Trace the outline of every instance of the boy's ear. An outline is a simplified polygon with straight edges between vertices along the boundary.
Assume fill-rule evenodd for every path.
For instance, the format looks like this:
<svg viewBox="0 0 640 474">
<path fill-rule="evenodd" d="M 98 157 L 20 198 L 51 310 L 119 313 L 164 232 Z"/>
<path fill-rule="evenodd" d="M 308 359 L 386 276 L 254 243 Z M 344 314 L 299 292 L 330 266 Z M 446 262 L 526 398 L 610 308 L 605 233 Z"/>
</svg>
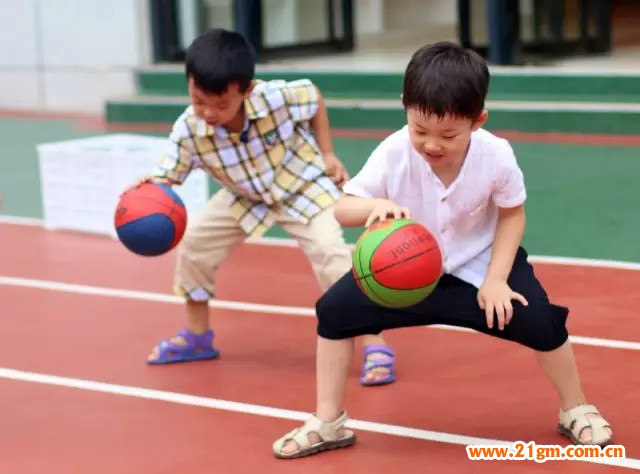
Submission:
<svg viewBox="0 0 640 474">
<path fill-rule="evenodd" d="M 256 85 L 256 81 L 252 81 L 247 89 L 244 91 L 243 96 L 245 98 L 249 97 L 249 96 L 255 87 Z"/>
<path fill-rule="evenodd" d="M 472 129 L 472 131 L 476 131 L 482 127 L 484 126 L 488 119 L 488 111 L 485 109 L 476 120 L 473 124 Z"/>
</svg>

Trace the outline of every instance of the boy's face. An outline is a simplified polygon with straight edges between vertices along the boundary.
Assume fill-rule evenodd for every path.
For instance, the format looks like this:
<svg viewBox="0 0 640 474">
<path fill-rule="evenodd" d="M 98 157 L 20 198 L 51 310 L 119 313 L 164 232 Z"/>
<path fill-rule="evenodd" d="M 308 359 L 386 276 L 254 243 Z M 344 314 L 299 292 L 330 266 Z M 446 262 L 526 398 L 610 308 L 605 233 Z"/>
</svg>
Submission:
<svg viewBox="0 0 640 474">
<path fill-rule="evenodd" d="M 427 115 L 414 108 L 407 110 L 407 120 L 411 142 L 414 148 L 428 163 L 431 167 L 441 169 L 460 163 L 465 156 L 472 132 L 477 130 L 488 120 L 486 111 L 474 122 L 470 119 L 455 117 L 448 115 L 441 118 L 434 115 Z"/>
<path fill-rule="evenodd" d="M 244 94 L 240 91 L 237 83 L 230 84 L 225 92 L 219 95 L 204 91 L 197 86 L 191 78 L 188 83 L 189 96 L 196 115 L 202 118 L 211 126 L 223 126 L 228 124 L 234 120 L 237 116 L 244 104 Z"/>
</svg>

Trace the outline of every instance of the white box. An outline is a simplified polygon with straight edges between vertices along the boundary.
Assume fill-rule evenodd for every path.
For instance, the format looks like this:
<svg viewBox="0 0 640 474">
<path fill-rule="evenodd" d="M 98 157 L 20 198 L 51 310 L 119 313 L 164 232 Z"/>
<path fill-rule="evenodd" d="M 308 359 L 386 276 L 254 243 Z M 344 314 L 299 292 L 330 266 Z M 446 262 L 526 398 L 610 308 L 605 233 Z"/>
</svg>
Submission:
<svg viewBox="0 0 640 474">
<path fill-rule="evenodd" d="M 120 195 L 126 186 L 131 184 L 143 176 L 151 174 L 169 145 L 168 139 L 140 135 L 124 134 L 113 134 L 82 139 L 42 144 L 37 146 L 39 161 L 42 199 L 45 228 L 72 230 L 107 235 L 115 238 L 114 213 Z M 182 198 L 190 218 L 200 211 L 209 197 L 208 178 L 202 170 L 194 170 L 181 186 L 175 186 L 174 190 Z"/>
</svg>

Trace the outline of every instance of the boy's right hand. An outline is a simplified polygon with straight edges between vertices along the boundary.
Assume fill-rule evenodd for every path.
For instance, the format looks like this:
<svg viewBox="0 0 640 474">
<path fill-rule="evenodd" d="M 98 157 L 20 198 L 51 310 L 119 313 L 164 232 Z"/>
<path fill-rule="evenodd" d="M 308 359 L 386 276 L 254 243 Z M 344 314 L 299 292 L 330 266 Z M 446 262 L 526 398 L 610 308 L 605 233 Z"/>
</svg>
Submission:
<svg viewBox="0 0 640 474">
<path fill-rule="evenodd" d="M 125 188 L 122 193 L 123 194 L 132 190 L 136 188 L 145 183 L 152 182 L 158 184 L 165 184 L 171 186 L 172 183 L 169 179 L 165 178 L 150 176 L 146 176 L 139 179 L 139 180 Z"/>
<path fill-rule="evenodd" d="M 411 212 L 409 208 L 400 206 L 389 200 L 379 199 L 376 202 L 364 226 L 368 227 L 377 221 L 384 221 L 389 217 L 397 219 L 405 218 L 410 220 L 411 216 Z"/>
</svg>

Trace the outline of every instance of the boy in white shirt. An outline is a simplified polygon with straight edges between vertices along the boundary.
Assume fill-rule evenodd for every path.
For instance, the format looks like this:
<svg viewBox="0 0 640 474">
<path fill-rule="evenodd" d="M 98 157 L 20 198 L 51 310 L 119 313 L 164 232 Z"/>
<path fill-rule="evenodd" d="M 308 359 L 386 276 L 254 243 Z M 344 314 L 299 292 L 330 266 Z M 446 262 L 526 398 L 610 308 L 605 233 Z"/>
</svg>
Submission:
<svg viewBox="0 0 640 474">
<path fill-rule="evenodd" d="M 544 372 L 558 393 L 560 406 L 558 430 L 577 444 L 610 444 L 612 435 L 611 427 L 594 406 L 586 403 L 565 324 L 569 309 L 551 303 L 527 259 L 527 252 L 520 246 L 525 227 L 524 205 L 526 194 L 523 176 L 509 143 L 480 128 L 489 117 L 484 107 L 489 84 L 489 72 L 485 63 L 477 54 L 450 43 L 438 43 L 418 50 L 413 56 L 405 73 L 402 99 L 407 115 L 407 125 L 384 140 L 372 154 L 360 172 L 343 187 L 344 195 L 333 210 L 342 226 L 368 226 L 377 220 L 406 217 L 414 219 L 429 229 L 438 241 L 444 257 L 444 272 L 434 292 L 423 302 L 406 309 L 389 309 L 377 305 L 366 297 L 358 287 L 352 273 L 348 272 L 321 297 L 316 306 L 318 321 L 316 410 L 304 426 L 287 434 L 273 444 L 274 454 L 280 458 L 294 458 L 355 444 L 355 434 L 344 428 L 347 417 L 343 404 L 353 347 L 353 338 L 365 334 L 376 334 L 393 328 L 442 324 L 464 327 L 526 346 L 533 350 Z"/>
</svg>

